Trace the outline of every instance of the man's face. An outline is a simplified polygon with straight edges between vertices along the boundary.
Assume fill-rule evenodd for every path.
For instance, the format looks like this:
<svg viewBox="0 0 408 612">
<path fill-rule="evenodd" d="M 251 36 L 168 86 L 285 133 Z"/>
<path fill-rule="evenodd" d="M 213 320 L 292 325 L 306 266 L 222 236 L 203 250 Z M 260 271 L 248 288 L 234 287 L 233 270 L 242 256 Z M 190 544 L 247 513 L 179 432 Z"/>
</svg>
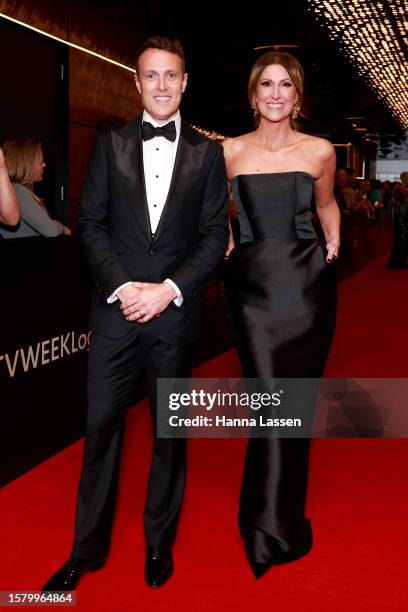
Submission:
<svg viewBox="0 0 408 612">
<path fill-rule="evenodd" d="M 143 106 L 148 113 L 159 123 L 164 123 L 177 112 L 184 92 L 187 84 L 187 74 L 183 72 L 181 58 L 176 54 L 157 49 L 146 49 L 139 58 L 138 67 L 138 74 L 134 76 L 137 89 L 141 96 Z"/>
</svg>

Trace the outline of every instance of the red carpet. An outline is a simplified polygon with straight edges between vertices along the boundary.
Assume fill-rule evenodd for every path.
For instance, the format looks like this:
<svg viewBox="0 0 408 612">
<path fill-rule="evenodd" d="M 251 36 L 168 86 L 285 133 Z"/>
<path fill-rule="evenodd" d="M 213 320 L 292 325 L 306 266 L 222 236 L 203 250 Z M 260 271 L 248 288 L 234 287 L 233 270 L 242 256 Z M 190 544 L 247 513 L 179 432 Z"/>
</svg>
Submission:
<svg viewBox="0 0 408 612">
<path fill-rule="evenodd" d="M 141 610 L 192 611 L 248 610 L 354 612 L 406 611 L 408 607 L 408 526 L 406 518 L 408 506 L 408 449 L 406 440 L 314 440 L 310 480 L 309 513 L 313 521 L 315 544 L 311 554 L 296 563 L 274 568 L 259 582 L 254 579 L 246 562 L 236 523 L 237 502 L 245 443 L 241 440 L 194 440 L 190 442 L 188 485 L 177 542 L 174 550 L 176 570 L 173 580 L 156 592 L 145 586 L 143 578 L 144 548 L 142 516 L 151 440 L 146 405 L 136 406 L 129 415 L 120 494 L 111 555 L 106 568 L 83 579 L 77 593 L 77 609 L 84 612 Z M 38 590 L 49 576 L 66 558 L 70 550 L 75 497 L 80 468 L 82 443 L 77 443 L 2 490 L 0 500 L 2 511 L 0 531 L 2 545 L 0 590 Z M 327 372 L 331 376 L 406 376 L 408 336 L 406 313 L 408 301 L 408 272 L 385 271 L 383 258 L 340 285 L 338 327 Z M 237 375 L 239 365 L 233 350 L 196 371 L 197 376 Z"/>
</svg>

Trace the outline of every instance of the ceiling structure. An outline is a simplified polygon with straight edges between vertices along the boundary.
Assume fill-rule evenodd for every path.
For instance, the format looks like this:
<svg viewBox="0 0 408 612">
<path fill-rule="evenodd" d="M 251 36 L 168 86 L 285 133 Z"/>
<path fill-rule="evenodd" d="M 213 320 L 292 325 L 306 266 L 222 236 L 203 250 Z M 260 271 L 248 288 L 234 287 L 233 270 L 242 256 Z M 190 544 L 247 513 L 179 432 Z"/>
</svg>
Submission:
<svg viewBox="0 0 408 612">
<path fill-rule="evenodd" d="M 303 129 L 330 138 L 333 142 L 378 143 L 380 154 L 407 155 L 404 146 L 404 133 L 408 123 L 408 94 L 405 80 L 407 71 L 403 4 L 406 0 L 369 1 L 351 0 L 288 0 L 277 2 L 259 0 L 255 3 L 237 0 L 234 5 L 208 0 L 199 14 L 195 5 L 172 4 L 160 1 L 152 2 L 152 30 L 180 37 L 185 45 L 190 82 L 183 110 L 195 122 L 228 135 L 234 135 L 252 127 L 252 121 L 246 97 L 246 86 L 250 68 L 255 59 L 270 46 L 279 46 L 293 53 L 303 64 L 306 75 Z"/>
<path fill-rule="evenodd" d="M 352 65 L 359 78 L 377 97 L 403 130 L 408 128 L 408 0 L 379 0 L 362 2 L 358 0 L 308 0 L 308 7 L 312 14 L 328 33 L 330 40 L 334 41 L 337 47 Z M 381 139 L 381 133 L 371 134 L 368 129 L 355 120 L 351 119 L 357 129 L 366 133 L 362 136 L 368 141 L 373 140 L 380 143 L 379 156 L 386 158 L 401 158 L 408 159 L 408 138 L 401 142 L 390 134 Z"/>
<path fill-rule="evenodd" d="M 376 94 L 403 128 L 408 129 L 408 2 L 404 0 L 379 0 L 362 2 L 358 0 L 308 0 L 308 5 L 312 13 L 328 32 L 331 40 L 335 41 L 345 56 L 355 68 L 357 73 Z"/>
<path fill-rule="evenodd" d="M 408 159 L 408 149 L 404 141 L 404 129 L 407 112 L 406 61 L 406 27 L 403 10 L 408 0 L 259 0 L 255 3 L 247 0 L 208 0 L 204 3 L 179 0 L 25 0 L 19 3 L 9 0 L 0 0 L 0 8 L 29 23 L 35 18 L 41 29 L 48 32 L 51 23 L 55 34 L 63 37 L 67 31 L 69 40 L 129 66 L 133 66 L 136 49 L 145 37 L 158 34 L 179 37 L 185 46 L 189 83 L 183 102 L 183 115 L 194 124 L 219 133 L 233 136 L 252 129 L 252 118 L 247 101 L 247 80 L 251 65 L 269 46 L 279 46 L 292 52 L 302 63 L 306 72 L 305 94 L 301 129 L 329 138 L 335 143 L 378 144 L 380 155 Z"/>
</svg>

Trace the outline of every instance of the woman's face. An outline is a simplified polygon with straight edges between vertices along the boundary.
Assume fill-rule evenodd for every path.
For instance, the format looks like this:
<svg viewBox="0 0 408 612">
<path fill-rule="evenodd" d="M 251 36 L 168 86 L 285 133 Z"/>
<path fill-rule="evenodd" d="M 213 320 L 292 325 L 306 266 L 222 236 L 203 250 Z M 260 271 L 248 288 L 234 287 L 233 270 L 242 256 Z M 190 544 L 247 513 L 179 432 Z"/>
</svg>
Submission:
<svg viewBox="0 0 408 612">
<path fill-rule="evenodd" d="M 33 182 L 39 182 L 42 180 L 43 176 L 43 171 L 46 165 L 43 159 L 43 154 L 41 150 L 38 156 L 37 161 L 34 167 L 33 178 Z"/>
<path fill-rule="evenodd" d="M 293 110 L 297 97 L 297 92 L 294 84 L 286 69 L 281 64 L 271 64 L 265 68 L 261 74 L 257 85 L 255 99 L 261 116 L 272 122 L 278 122 L 290 116 Z"/>
</svg>

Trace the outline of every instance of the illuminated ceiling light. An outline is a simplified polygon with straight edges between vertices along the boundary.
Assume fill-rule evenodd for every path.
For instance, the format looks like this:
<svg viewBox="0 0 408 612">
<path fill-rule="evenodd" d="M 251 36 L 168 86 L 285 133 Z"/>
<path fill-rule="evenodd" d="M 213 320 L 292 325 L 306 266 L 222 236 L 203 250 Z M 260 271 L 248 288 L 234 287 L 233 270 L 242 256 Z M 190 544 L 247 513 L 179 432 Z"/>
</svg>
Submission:
<svg viewBox="0 0 408 612">
<path fill-rule="evenodd" d="M 298 44 L 272 44 L 270 45 L 265 45 L 254 47 L 255 52 L 256 51 L 269 49 L 278 51 L 282 49 L 292 49 L 299 48 Z"/>
<path fill-rule="evenodd" d="M 309 9 L 315 14 L 317 20 L 327 28 L 330 39 L 335 40 L 348 59 L 355 67 L 359 76 L 363 78 L 368 85 L 403 128 L 408 128 L 408 71 L 406 30 L 407 32 L 406 14 L 407 0 L 391 0 L 366 3 L 355 0 L 307 0 Z M 348 117 L 349 120 L 357 120 L 363 117 Z M 361 34 L 361 38 L 355 34 Z"/>
</svg>

